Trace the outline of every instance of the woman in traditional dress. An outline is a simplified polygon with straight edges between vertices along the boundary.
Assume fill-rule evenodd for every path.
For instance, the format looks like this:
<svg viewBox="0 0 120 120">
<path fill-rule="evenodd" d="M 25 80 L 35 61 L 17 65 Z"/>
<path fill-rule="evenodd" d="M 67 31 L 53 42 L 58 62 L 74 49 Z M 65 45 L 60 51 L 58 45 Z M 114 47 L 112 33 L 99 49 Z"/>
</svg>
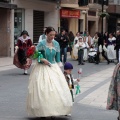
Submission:
<svg viewBox="0 0 120 120">
<path fill-rule="evenodd" d="M 114 70 L 111 82 L 109 88 L 107 102 L 107 109 L 110 110 L 117 110 L 119 115 L 118 118 L 118 120 L 120 120 L 120 56 L 119 58 L 119 62 L 116 66 Z M 119 51 L 119 57 L 120 55 L 120 49 Z"/>
<path fill-rule="evenodd" d="M 28 49 L 32 46 L 32 42 L 30 36 L 29 38 L 28 32 L 24 30 L 21 34 L 21 35 L 18 39 L 16 48 L 14 57 L 13 64 L 19 68 L 24 69 L 24 75 L 27 75 L 27 71 L 30 67 L 32 63 L 32 60 L 29 58 L 28 58 L 26 53 Z"/>
<path fill-rule="evenodd" d="M 107 44 L 107 54 L 108 58 L 111 62 L 115 62 L 114 61 L 116 58 L 116 51 L 114 50 L 116 41 L 116 38 L 112 35 L 114 34 L 110 33 L 109 36 Z"/>
<path fill-rule="evenodd" d="M 54 40 L 55 35 L 55 31 L 54 28 L 50 27 L 49 26 L 46 30 L 47 39 L 45 39 L 39 43 L 36 49 L 42 53 L 43 57 L 44 58 L 40 59 L 41 63 L 36 62 L 36 63 L 32 70 L 30 75 L 28 89 L 27 108 L 28 115 L 32 117 L 45 117 L 54 116 L 67 115 L 71 113 L 72 102 L 72 98 L 66 81 L 61 69 L 60 68 L 61 64 L 60 57 L 60 49 L 59 44 L 58 42 Z"/>
</svg>

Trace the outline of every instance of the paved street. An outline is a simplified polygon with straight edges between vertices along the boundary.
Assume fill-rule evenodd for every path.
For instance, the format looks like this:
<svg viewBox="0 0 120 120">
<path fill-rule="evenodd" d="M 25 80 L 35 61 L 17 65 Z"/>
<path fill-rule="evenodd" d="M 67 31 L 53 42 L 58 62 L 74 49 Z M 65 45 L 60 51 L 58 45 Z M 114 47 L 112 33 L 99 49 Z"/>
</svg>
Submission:
<svg viewBox="0 0 120 120">
<path fill-rule="evenodd" d="M 81 86 L 81 93 L 77 96 L 76 97 L 72 112 L 72 116 L 70 117 L 58 117 L 54 119 L 59 120 L 117 120 L 117 116 L 118 116 L 116 111 L 109 111 L 105 109 L 106 105 L 106 101 L 108 89 L 110 82 L 113 70 L 115 66 L 112 62 L 110 65 L 107 65 L 107 62 L 103 62 L 98 65 L 93 64 L 91 63 L 87 63 L 83 66 L 78 66 L 76 61 L 68 60 L 74 65 L 74 69 L 73 74 L 75 78 L 79 75 L 77 73 L 79 68 L 83 68 L 83 71 L 80 84 Z M 23 70 L 18 69 L 14 66 L 11 64 L 3 64 L 3 67 L 0 63 L 0 120 L 40 120 L 40 118 L 36 119 L 32 119 L 28 118 L 26 111 L 26 104 L 27 88 L 29 75 L 25 76 L 23 74 Z M 12 63 L 12 59 L 8 59 L 8 63 Z M 3 63 L 5 63 L 5 59 L 2 59 Z M 29 72 L 29 74 L 31 70 L 30 68 Z M 48 118 L 48 120 L 52 119 Z"/>
</svg>

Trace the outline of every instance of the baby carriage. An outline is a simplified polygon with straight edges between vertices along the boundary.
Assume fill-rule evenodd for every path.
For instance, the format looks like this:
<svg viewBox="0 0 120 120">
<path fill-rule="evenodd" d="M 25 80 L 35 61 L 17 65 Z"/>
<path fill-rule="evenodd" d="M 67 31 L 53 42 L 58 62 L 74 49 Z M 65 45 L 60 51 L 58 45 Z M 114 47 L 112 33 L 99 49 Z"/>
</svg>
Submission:
<svg viewBox="0 0 120 120">
<path fill-rule="evenodd" d="M 91 63 L 95 63 L 97 54 L 97 50 L 93 48 L 91 48 L 88 54 L 88 62 Z"/>
</svg>

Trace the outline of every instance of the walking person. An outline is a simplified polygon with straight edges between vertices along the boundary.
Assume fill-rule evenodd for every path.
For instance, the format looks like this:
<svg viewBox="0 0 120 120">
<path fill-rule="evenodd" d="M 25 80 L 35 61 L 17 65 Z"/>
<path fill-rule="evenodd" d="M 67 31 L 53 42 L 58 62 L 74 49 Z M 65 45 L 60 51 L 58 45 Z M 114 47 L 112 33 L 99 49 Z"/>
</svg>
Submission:
<svg viewBox="0 0 120 120">
<path fill-rule="evenodd" d="M 26 56 L 28 55 L 26 54 L 28 49 L 32 46 L 32 42 L 30 37 L 29 36 L 27 31 L 25 29 L 21 34 L 21 35 L 18 39 L 15 53 L 13 63 L 15 66 L 19 68 L 24 69 L 24 75 L 27 75 L 27 71 L 30 67 L 32 63 L 32 60 Z"/>
<path fill-rule="evenodd" d="M 69 38 L 69 42 L 70 52 L 70 56 L 72 51 L 74 40 L 74 35 L 72 31 L 71 30 L 68 34 Z"/>
<path fill-rule="evenodd" d="M 117 64 L 119 61 L 119 55 L 120 43 L 120 31 L 119 29 L 116 33 L 117 37 L 116 38 L 116 43 L 115 48 L 116 52 Z"/>
<path fill-rule="evenodd" d="M 68 43 L 69 41 L 67 36 L 66 35 L 66 30 L 65 32 L 64 28 L 58 36 L 57 41 L 59 42 L 60 46 L 60 58 L 61 62 L 65 63 L 67 60 L 67 51 Z M 63 58 L 62 56 L 63 54 Z"/>
<path fill-rule="evenodd" d="M 110 33 L 109 36 L 107 44 L 107 52 L 108 60 L 109 58 L 110 62 L 114 62 L 114 61 L 116 58 L 116 51 L 114 50 L 116 42 L 116 38 L 114 37 L 112 33 Z"/>
<path fill-rule="evenodd" d="M 27 111 L 29 116 L 38 117 L 46 117 L 55 116 L 66 115 L 71 114 L 72 103 L 72 99 L 66 80 L 64 75 L 60 67 L 61 66 L 60 57 L 60 47 L 58 42 L 54 40 L 55 34 L 55 29 L 52 27 L 47 27 L 46 31 L 47 39 L 46 39 L 42 41 L 38 44 L 36 49 L 43 55 L 43 59 L 42 57 L 39 62 L 37 60 L 36 63 L 34 66 L 30 75 L 28 88 L 27 107 Z"/>
<path fill-rule="evenodd" d="M 108 64 L 110 63 L 110 62 L 106 55 L 105 54 L 105 49 L 106 51 L 105 47 L 105 43 L 103 38 L 101 34 L 99 33 L 95 33 L 97 34 L 99 38 L 98 39 L 98 46 L 96 60 L 96 64 L 99 64 L 100 60 L 99 58 L 100 54 L 100 52 L 105 59 L 106 59 Z"/>
<path fill-rule="evenodd" d="M 68 84 L 68 86 L 70 90 L 72 98 L 73 103 L 74 101 L 74 97 L 73 90 L 76 88 L 74 86 L 79 84 L 80 80 L 79 78 L 75 79 L 74 79 L 72 74 L 73 66 L 71 63 L 67 62 L 64 64 L 64 73 L 66 80 Z"/>
</svg>

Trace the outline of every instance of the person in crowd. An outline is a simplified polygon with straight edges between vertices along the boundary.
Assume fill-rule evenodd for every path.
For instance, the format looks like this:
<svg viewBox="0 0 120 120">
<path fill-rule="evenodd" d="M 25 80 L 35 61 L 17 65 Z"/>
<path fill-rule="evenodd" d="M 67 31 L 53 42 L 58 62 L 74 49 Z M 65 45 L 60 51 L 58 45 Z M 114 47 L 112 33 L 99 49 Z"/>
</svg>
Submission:
<svg viewBox="0 0 120 120">
<path fill-rule="evenodd" d="M 72 75 L 73 65 L 71 63 L 67 62 L 64 64 L 64 73 L 66 80 L 68 84 L 68 86 L 70 90 L 72 98 L 73 103 L 74 101 L 74 97 L 73 93 L 74 85 L 75 85 L 79 84 L 80 80 L 79 78 L 75 79 L 74 79 Z"/>
<path fill-rule="evenodd" d="M 98 38 L 98 33 L 96 32 L 94 37 L 93 38 L 93 42 L 92 47 L 96 50 L 98 50 L 98 42 L 99 36 Z"/>
<path fill-rule="evenodd" d="M 83 59 L 85 44 L 84 46 L 83 38 L 81 37 L 79 37 L 78 50 L 78 65 L 84 65 Z"/>
<path fill-rule="evenodd" d="M 114 50 L 116 41 L 116 39 L 111 32 L 109 35 L 107 46 L 107 52 L 108 60 L 109 58 L 110 62 L 114 62 L 114 61 L 116 58 L 116 51 Z"/>
<path fill-rule="evenodd" d="M 64 75 L 60 67 L 62 63 L 61 64 L 60 57 L 60 47 L 58 42 L 54 40 L 55 34 L 55 29 L 52 27 L 47 27 L 46 32 L 47 38 L 42 41 L 37 45 L 36 50 L 40 52 L 42 57 L 40 58 L 39 62 L 37 61 L 33 68 L 31 73 L 30 75 L 28 87 L 27 107 L 27 111 L 29 116 L 36 117 L 45 117 L 56 116 L 67 115 L 71 113 L 72 103 L 72 99 L 71 94 Z"/>
<path fill-rule="evenodd" d="M 101 33 L 96 33 L 98 37 L 98 44 L 97 53 L 96 60 L 96 64 L 99 64 L 100 60 L 99 57 L 101 52 L 102 54 L 102 56 L 106 59 L 108 64 L 110 63 L 110 62 L 106 55 L 105 54 L 105 49 L 106 51 L 105 46 L 104 38 L 103 38 Z"/>
<path fill-rule="evenodd" d="M 75 37 L 74 40 L 74 44 L 77 39 L 79 42 L 78 38 L 79 40 L 80 34 L 81 33 L 77 32 Z"/>
<path fill-rule="evenodd" d="M 54 38 L 57 42 L 58 33 L 59 32 L 55 31 L 55 36 Z"/>
<path fill-rule="evenodd" d="M 74 40 L 74 35 L 72 31 L 71 30 L 68 34 L 69 40 L 70 54 L 70 56 L 72 51 Z"/>
<path fill-rule="evenodd" d="M 65 32 L 64 28 L 58 36 L 57 41 L 59 42 L 60 46 L 60 58 L 61 62 L 65 63 L 67 60 L 67 51 L 68 43 L 69 41 L 67 36 L 66 35 L 66 30 Z M 64 55 L 64 57 L 61 56 Z"/>
<path fill-rule="evenodd" d="M 87 42 L 86 41 L 86 37 L 83 38 L 84 46 L 85 46 L 84 49 L 83 60 L 86 61 L 88 60 L 88 52 L 89 46 Z"/>
<path fill-rule="evenodd" d="M 77 60 L 78 58 L 78 40 L 75 40 L 75 42 L 73 46 L 72 55 L 71 54 L 72 59 L 73 59 Z"/>
<path fill-rule="evenodd" d="M 116 39 L 115 48 L 116 52 L 117 64 L 119 61 L 119 55 L 120 43 L 120 30 L 117 30 L 116 35 L 117 35 Z"/>
<path fill-rule="evenodd" d="M 27 75 L 27 71 L 30 67 L 32 63 L 32 61 L 28 56 L 27 58 L 27 54 L 26 54 L 28 49 L 32 46 L 32 42 L 30 37 L 29 36 L 27 31 L 25 29 L 21 34 L 21 35 L 18 39 L 16 47 L 16 49 L 14 57 L 13 64 L 19 68 L 24 69 L 24 75 Z"/>
<path fill-rule="evenodd" d="M 119 59 L 118 57 L 119 61 L 119 62 L 116 66 L 113 73 L 111 81 L 108 92 L 107 103 L 106 109 L 109 110 L 114 110 L 118 111 L 118 118 L 116 119 L 120 120 L 120 49 L 119 51 Z"/>
<path fill-rule="evenodd" d="M 43 32 L 43 33 L 44 34 L 40 35 L 38 43 L 43 40 L 46 39 L 46 35 L 45 30 L 46 32 L 47 27 L 44 27 Z"/>
<path fill-rule="evenodd" d="M 87 34 L 86 41 L 90 47 L 91 47 L 91 46 L 93 42 L 92 43 L 92 38 L 87 30 Z"/>
<path fill-rule="evenodd" d="M 104 39 L 105 44 L 106 42 L 106 46 L 107 48 L 107 44 L 109 36 L 108 32 L 105 32 L 103 37 Z"/>
</svg>

